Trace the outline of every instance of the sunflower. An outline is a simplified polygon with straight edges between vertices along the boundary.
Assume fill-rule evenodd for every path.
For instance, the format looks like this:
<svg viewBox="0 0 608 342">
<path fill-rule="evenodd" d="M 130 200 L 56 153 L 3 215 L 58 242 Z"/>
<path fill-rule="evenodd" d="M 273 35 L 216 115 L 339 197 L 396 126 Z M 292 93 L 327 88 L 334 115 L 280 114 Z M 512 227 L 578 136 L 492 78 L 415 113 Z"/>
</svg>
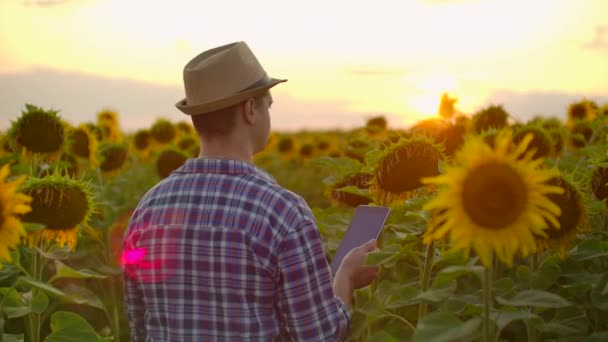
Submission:
<svg viewBox="0 0 608 342">
<path fill-rule="evenodd" d="M 501 129 L 508 126 L 508 119 L 509 115 L 504 109 L 501 105 L 492 105 L 482 110 L 473 116 L 473 128 L 475 132 L 480 133 L 486 130 L 493 128 L 497 129 Z"/>
<path fill-rule="evenodd" d="M 195 131 L 192 124 L 185 121 L 181 121 L 177 123 L 176 122 L 175 128 L 177 131 L 177 135 L 182 138 L 193 137 L 195 132 Z"/>
<path fill-rule="evenodd" d="M 548 181 L 549 185 L 559 186 L 565 190 L 562 194 L 550 194 L 546 196 L 561 209 L 561 215 L 556 216 L 559 223 L 558 227 L 549 220 L 548 227 L 544 232 L 546 237 L 538 236 L 538 243 L 541 248 L 552 246 L 556 248 L 561 257 L 565 257 L 565 252 L 573 238 L 586 221 L 586 208 L 583 202 L 583 195 L 574 185 L 563 177 L 555 178 Z"/>
<path fill-rule="evenodd" d="M 290 136 L 283 136 L 279 141 L 277 145 L 277 149 L 280 155 L 283 160 L 288 160 L 292 158 L 296 149 L 294 138 Z"/>
<path fill-rule="evenodd" d="M 26 109 L 18 119 L 12 124 L 8 134 L 11 144 L 12 149 L 16 151 L 23 151 L 26 158 L 29 159 L 34 156 L 40 156 L 43 160 L 50 161 L 58 159 L 63 150 L 65 138 L 65 134 L 64 127 L 58 115 L 58 111 L 46 110 L 26 103 Z"/>
<path fill-rule="evenodd" d="M 315 148 L 313 144 L 309 143 L 306 143 L 302 145 L 299 150 L 299 156 L 304 159 L 312 158 L 314 156 L 315 152 Z"/>
<path fill-rule="evenodd" d="M 120 130 L 118 118 L 118 113 L 109 109 L 105 109 L 97 113 L 97 126 L 101 129 L 103 141 L 117 143 L 123 140 L 123 136 Z"/>
<path fill-rule="evenodd" d="M 571 130 L 570 128 L 571 136 L 571 145 L 576 148 L 581 148 L 587 145 L 591 139 L 593 133 L 593 129 L 592 125 L 590 121 L 583 121 L 579 120 L 571 125 Z"/>
<path fill-rule="evenodd" d="M 160 145 L 164 145 L 169 143 L 173 141 L 176 136 L 176 129 L 172 123 L 165 119 L 158 119 L 152 126 L 150 130 L 151 135 L 154 141 L 160 144 Z"/>
<path fill-rule="evenodd" d="M 363 138 L 351 137 L 348 141 L 344 153 L 345 156 L 359 161 L 364 163 L 365 158 L 365 154 L 370 151 L 373 147 L 371 143 L 367 140 Z"/>
<path fill-rule="evenodd" d="M 454 156 L 456 152 L 464 143 L 464 137 L 466 133 L 466 127 L 458 124 L 450 124 L 438 134 L 436 138 L 437 142 L 442 143 L 444 147 L 445 153 L 448 156 Z"/>
<path fill-rule="evenodd" d="M 591 184 L 591 189 L 594 197 L 601 201 L 602 201 L 608 198 L 608 167 L 598 167 L 600 166 L 594 168 Z M 608 202 L 605 203 L 608 205 Z"/>
<path fill-rule="evenodd" d="M 447 165 L 445 174 L 422 180 L 426 184 L 434 184 L 440 187 L 437 196 L 424 205 L 425 210 L 446 210 L 436 218 L 442 224 L 425 236 L 425 243 L 445 239 L 449 234 L 449 239 L 455 249 L 461 249 L 468 253 L 472 246 L 485 266 L 490 266 L 493 250 L 501 261 L 510 266 L 517 251 L 526 256 L 537 249 L 534 235 L 545 236 L 543 229 L 547 228 L 547 221 L 559 226 L 556 216 L 560 214 L 560 208 L 549 200 L 546 195 L 564 192 L 561 188 L 545 183 L 556 175 L 554 171 L 540 169 L 543 159 L 533 160 L 531 154 L 525 152 L 533 137 L 530 133 L 517 145 L 513 145 L 511 138 L 511 131 L 503 131 L 496 136 L 494 149 L 484 143 L 482 138 L 478 136 L 470 137 L 456 156 L 456 165 Z"/>
<path fill-rule="evenodd" d="M 75 156 L 79 158 L 87 159 L 92 167 L 97 165 L 97 149 L 98 143 L 96 138 L 87 125 L 83 124 L 77 128 L 70 131 L 68 135 L 68 140 L 70 148 L 71 153 Z"/>
<path fill-rule="evenodd" d="M 517 130 L 513 137 L 513 140 L 516 144 L 522 141 L 526 135 L 531 134 L 533 137 L 527 147 L 527 152 L 533 153 L 533 159 L 544 158 L 549 157 L 553 152 L 553 142 L 549 133 L 544 129 L 540 126 L 532 125 L 524 126 Z"/>
<path fill-rule="evenodd" d="M 95 206 L 90 185 L 80 180 L 76 180 L 56 173 L 43 178 L 30 178 L 23 186 L 23 191 L 32 197 L 31 207 L 32 211 L 23 216 L 23 221 L 46 225 L 44 229 L 32 232 L 28 236 L 29 245 L 38 245 L 41 240 L 48 242 L 54 241 L 61 247 L 67 245 L 71 250 L 75 248 L 79 226 L 87 227 Z"/>
<path fill-rule="evenodd" d="M 159 155 L 156 162 L 156 167 L 158 176 L 162 179 L 166 178 L 171 172 L 180 167 L 185 163 L 189 156 L 184 152 L 178 149 L 172 148 L 174 147 L 170 147 L 163 150 Z"/>
<path fill-rule="evenodd" d="M 456 111 L 455 107 L 455 103 L 459 100 L 456 98 L 451 98 L 448 93 L 443 93 L 441 98 L 439 107 L 438 112 L 439 115 L 444 118 L 449 120 L 453 117 Z"/>
<path fill-rule="evenodd" d="M 143 159 L 147 159 L 151 152 L 152 139 L 149 131 L 145 129 L 141 129 L 136 131 L 132 139 L 132 146 L 135 151 L 136 155 L 137 155 Z"/>
<path fill-rule="evenodd" d="M 379 159 L 375 172 L 375 176 L 372 185 L 371 190 L 383 204 L 388 204 L 397 199 L 402 198 L 407 198 L 416 190 L 423 187 L 422 180 L 423 178 L 435 176 L 439 174 L 439 162 L 445 159 L 441 146 L 434 144 L 431 140 L 421 136 L 417 136 L 407 139 L 403 139 L 399 142 L 385 149 Z"/>
<path fill-rule="evenodd" d="M 374 136 L 382 133 L 386 131 L 387 127 L 387 121 L 385 117 L 383 116 L 377 116 L 371 118 L 367 120 L 365 128 L 367 133 L 372 136 Z"/>
<path fill-rule="evenodd" d="M 30 203 L 32 198 L 22 193 L 16 191 L 25 179 L 25 175 L 9 182 L 6 181 L 10 173 L 10 167 L 6 163 L 0 170 L 0 261 L 12 262 L 9 250 L 19 245 L 21 239 L 25 233 L 18 215 L 28 214 L 31 210 Z M 0 263 L 0 270 L 2 267 L 2 263 Z"/>
<path fill-rule="evenodd" d="M 102 143 L 98 151 L 100 163 L 99 167 L 103 174 L 108 175 L 114 175 L 118 173 L 126 163 L 128 155 L 127 147 L 123 144 L 111 143 Z"/>
<path fill-rule="evenodd" d="M 589 121 L 593 120 L 596 116 L 596 111 L 597 105 L 589 100 L 584 99 L 584 100 L 570 104 L 568 111 L 568 123 L 573 124 L 579 121 Z"/>
</svg>

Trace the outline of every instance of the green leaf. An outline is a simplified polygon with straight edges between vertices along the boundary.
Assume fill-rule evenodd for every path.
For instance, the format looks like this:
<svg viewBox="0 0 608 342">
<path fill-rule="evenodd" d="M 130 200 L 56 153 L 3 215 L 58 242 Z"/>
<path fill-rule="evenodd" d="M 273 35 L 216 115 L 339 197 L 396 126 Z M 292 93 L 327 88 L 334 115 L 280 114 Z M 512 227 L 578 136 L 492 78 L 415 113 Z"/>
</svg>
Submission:
<svg viewBox="0 0 608 342">
<path fill-rule="evenodd" d="M 24 342 L 24 335 L 22 334 L 17 335 L 13 334 L 3 334 L 3 342 Z"/>
<path fill-rule="evenodd" d="M 97 278 L 102 279 L 108 277 L 98 273 L 87 269 L 75 270 L 69 267 L 58 260 L 55 260 L 56 273 L 49 281 L 50 284 L 58 279 L 65 278 L 74 278 L 78 279 L 87 278 Z"/>
<path fill-rule="evenodd" d="M 560 276 L 561 272 L 560 268 L 557 264 L 557 260 L 553 259 L 550 259 L 545 261 L 533 275 L 530 284 L 532 288 L 543 290 L 548 288 L 554 284 Z"/>
<path fill-rule="evenodd" d="M 548 292 L 540 290 L 525 290 L 518 293 L 512 298 L 507 300 L 497 296 L 496 299 L 500 304 L 518 307 L 521 306 L 529 306 L 547 308 L 559 308 L 572 305 L 570 302 L 558 295 Z"/>
<path fill-rule="evenodd" d="M 80 293 L 76 292 L 72 293 L 68 293 L 61 290 L 49 284 L 44 283 L 27 277 L 19 277 L 17 280 L 17 284 L 21 285 L 25 285 L 45 292 L 46 294 L 51 296 L 64 302 L 76 304 L 86 304 L 95 307 L 100 307 L 99 303 L 99 299 L 95 300 L 96 299 L 89 298 L 89 291 L 85 289 Z M 66 289 L 71 290 L 69 285 Z M 71 284 L 72 287 L 76 285 Z"/>
<path fill-rule="evenodd" d="M 68 259 L 72 254 L 73 256 L 73 251 L 68 246 L 60 247 L 54 244 L 50 247 L 48 251 L 45 252 L 40 249 L 41 248 L 35 247 L 39 254 L 48 259 L 55 260 L 61 260 Z"/>
<path fill-rule="evenodd" d="M 539 318 L 539 316 L 528 311 L 502 311 L 497 314 L 496 322 L 499 332 L 512 322 L 520 320 L 524 321 L 535 318 Z"/>
<path fill-rule="evenodd" d="M 386 265 L 390 262 L 395 261 L 400 257 L 400 251 L 401 247 L 397 245 L 389 245 L 388 247 L 383 247 L 380 251 L 369 253 L 367 257 L 366 264 L 369 265 Z"/>
<path fill-rule="evenodd" d="M 30 313 L 30 309 L 23 299 L 20 295 L 15 288 L 0 288 L 0 292 L 2 305 L 2 311 L 6 314 L 7 318 L 16 318 L 24 316 Z"/>
<path fill-rule="evenodd" d="M 86 320 L 76 313 L 63 311 L 57 311 L 51 317 L 51 327 L 52 333 L 47 338 L 48 342 L 69 342 L 92 341 L 105 341 L 102 337 L 98 335 L 92 327 Z"/>
<path fill-rule="evenodd" d="M 88 305 L 102 310 L 106 309 L 101 299 L 93 292 L 87 288 L 71 283 L 62 289 L 66 295 L 70 296 L 73 300 L 79 303 Z"/>
<path fill-rule="evenodd" d="M 608 331 L 600 331 L 602 332 L 597 332 L 592 334 L 584 339 L 583 342 L 601 342 L 608 341 Z"/>
<path fill-rule="evenodd" d="M 48 306 L 49 300 L 48 296 L 44 293 L 43 292 L 39 292 L 31 301 L 30 303 L 31 311 L 35 313 L 40 313 L 44 312 L 47 308 Z"/>
<path fill-rule="evenodd" d="M 456 289 L 456 283 L 450 283 L 449 285 L 442 288 L 432 288 L 426 291 L 422 292 L 418 295 L 411 300 L 417 303 L 422 302 L 426 302 L 437 303 L 445 300 L 451 297 Z"/>
<path fill-rule="evenodd" d="M 468 265 L 466 266 L 453 266 L 447 267 L 439 272 L 435 278 L 432 283 L 432 288 L 442 287 L 464 275 L 469 274 L 475 274 L 481 282 L 483 275 L 484 269 L 482 266 L 474 265 Z"/>
<path fill-rule="evenodd" d="M 419 321 L 413 337 L 412 342 L 422 342 L 431 341 L 436 342 L 459 341 L 465 340 L 475 334 L 481 322 L 480 318 L 476 317 L 466 322 L 463 322 L 456 317 L 453 313 L 445 312 L 435 312 L 427 316 L 426 316 Z"/>
<path fill-rule="evenodd" d="M 368 340 L 370 342 L 399 342 L 400 340 L 395 338 L 391 335 L 388 333 L 384 331 L 379 331 L 372 335 Z"/>
</svg>

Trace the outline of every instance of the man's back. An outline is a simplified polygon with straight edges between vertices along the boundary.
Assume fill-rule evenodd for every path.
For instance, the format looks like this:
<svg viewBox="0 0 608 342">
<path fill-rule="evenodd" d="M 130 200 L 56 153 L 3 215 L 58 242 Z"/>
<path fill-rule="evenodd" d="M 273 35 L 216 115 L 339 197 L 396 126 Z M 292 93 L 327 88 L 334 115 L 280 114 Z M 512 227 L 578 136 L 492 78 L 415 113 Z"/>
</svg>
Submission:
<svg viewBox="0 0 608 342">
<path fill-rule="evenodd" d="M 190 341 L 215 340 L 267 340 L 280 339 L 323 340 L 343 338 L 349 325 L 347 307 L 333 295 L 331 278 L 314 218 L 305 202 L 298 196 L 278 186 L 270 176 L 249 163 L 235 160 L 205 159 L 189 159 L 187 163 L 147 193 L 134 213 L 125 237 L 124 263 L 127 311 L 134 340 Z"/>
</svg>

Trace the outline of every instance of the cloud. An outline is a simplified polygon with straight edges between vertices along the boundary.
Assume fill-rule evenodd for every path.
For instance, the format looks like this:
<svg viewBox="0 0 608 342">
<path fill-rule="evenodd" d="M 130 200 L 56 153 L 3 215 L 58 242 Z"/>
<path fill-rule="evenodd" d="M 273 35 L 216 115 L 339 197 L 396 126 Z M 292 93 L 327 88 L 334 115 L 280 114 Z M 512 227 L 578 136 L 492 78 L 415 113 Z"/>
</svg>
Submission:
<svg viewBox="0 0 608 342">
<path fill-rule="evenodd" d="M 482 107 L 485 107 L 491 104 L 502 104 L 506 111 L 511 114 L 515 120 L 524 122 L 536 116 L 556 117 L 566 121 L 568 108 L 571 103 L 585 99 L 596 101 L 599 105 L 608 104 L 608 92 L 601 94 L 579 94 L 560 92 L 544 92 L 540 91 L 534 92 L 517 92 L 506 90 L 500 90 L 493 93 L 486 101 Z"/>
<path fill-rule="evenodd" d="M 111 108 L 118 112 L 122 130 L 129 131 L 148 127 L 160 116 L 175 122 L 181 120 L 189 120 L 189 117 L 177 110 L 173 105 L 183 98 L 182 86 L 161 85 L 126 79 L 115 79 L 75 72 L 68 72 L 45 68 L 39 68 L 19 73 L 0 73 L 0 130 L 6 130 L 12 121 L 19 116 L 27 102 L 45 108 L 60 110 L 60 116 L 74 125 L 84 122 L 96 120 L 96 113 L 105 108 Z M 350 128 L 363 125 L 368 114 L 355 112 L 348 109 L 349 104 L 343 101 L 325 101 L 303 100 L 289 94 L 277 88 L 272 92 L 275 99 L 272 112 L 273 128 L 277 130 L 319 129 L 326 128 Z"/>
<path fill-rule="evenodd" d="M 586 47 L 591 49 L 598 50 L 608 50 L 608 26 L 597 25 L 595 29 L 595 35 L 592 41 L 587 44 L 586 43 Z"/>
<path fill-rule="evenodd" d="M 26 6 L 47 7 L 51 7 L 64 4 L 70 1 L 71 0 L 27 0 L 22 3 Z"/>
</svg>

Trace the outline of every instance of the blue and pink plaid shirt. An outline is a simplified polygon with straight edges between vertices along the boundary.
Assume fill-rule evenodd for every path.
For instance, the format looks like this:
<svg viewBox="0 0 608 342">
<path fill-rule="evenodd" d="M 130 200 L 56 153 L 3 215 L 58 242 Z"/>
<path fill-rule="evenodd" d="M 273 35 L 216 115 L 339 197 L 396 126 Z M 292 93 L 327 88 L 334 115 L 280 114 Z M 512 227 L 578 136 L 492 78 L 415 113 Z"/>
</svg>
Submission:
<svg viewBox="0 0 608 342">
<path fill-rule="evenodd" d="M 348 307 L 333 294 L 331 276 L 314 216 L 302 198 L 278 185 L 270 175 L 253 165 L 242 161 L 213 159 L 189 159 L 184 165 L 154 187 L 144 196 L 132 216 L 124 241 L 123 268 L 125 279 L 125 302 L 133 341 L 281 341 L 285 340 L 308 341 L 343 340 L 350 326 Z"/>
</svg>

